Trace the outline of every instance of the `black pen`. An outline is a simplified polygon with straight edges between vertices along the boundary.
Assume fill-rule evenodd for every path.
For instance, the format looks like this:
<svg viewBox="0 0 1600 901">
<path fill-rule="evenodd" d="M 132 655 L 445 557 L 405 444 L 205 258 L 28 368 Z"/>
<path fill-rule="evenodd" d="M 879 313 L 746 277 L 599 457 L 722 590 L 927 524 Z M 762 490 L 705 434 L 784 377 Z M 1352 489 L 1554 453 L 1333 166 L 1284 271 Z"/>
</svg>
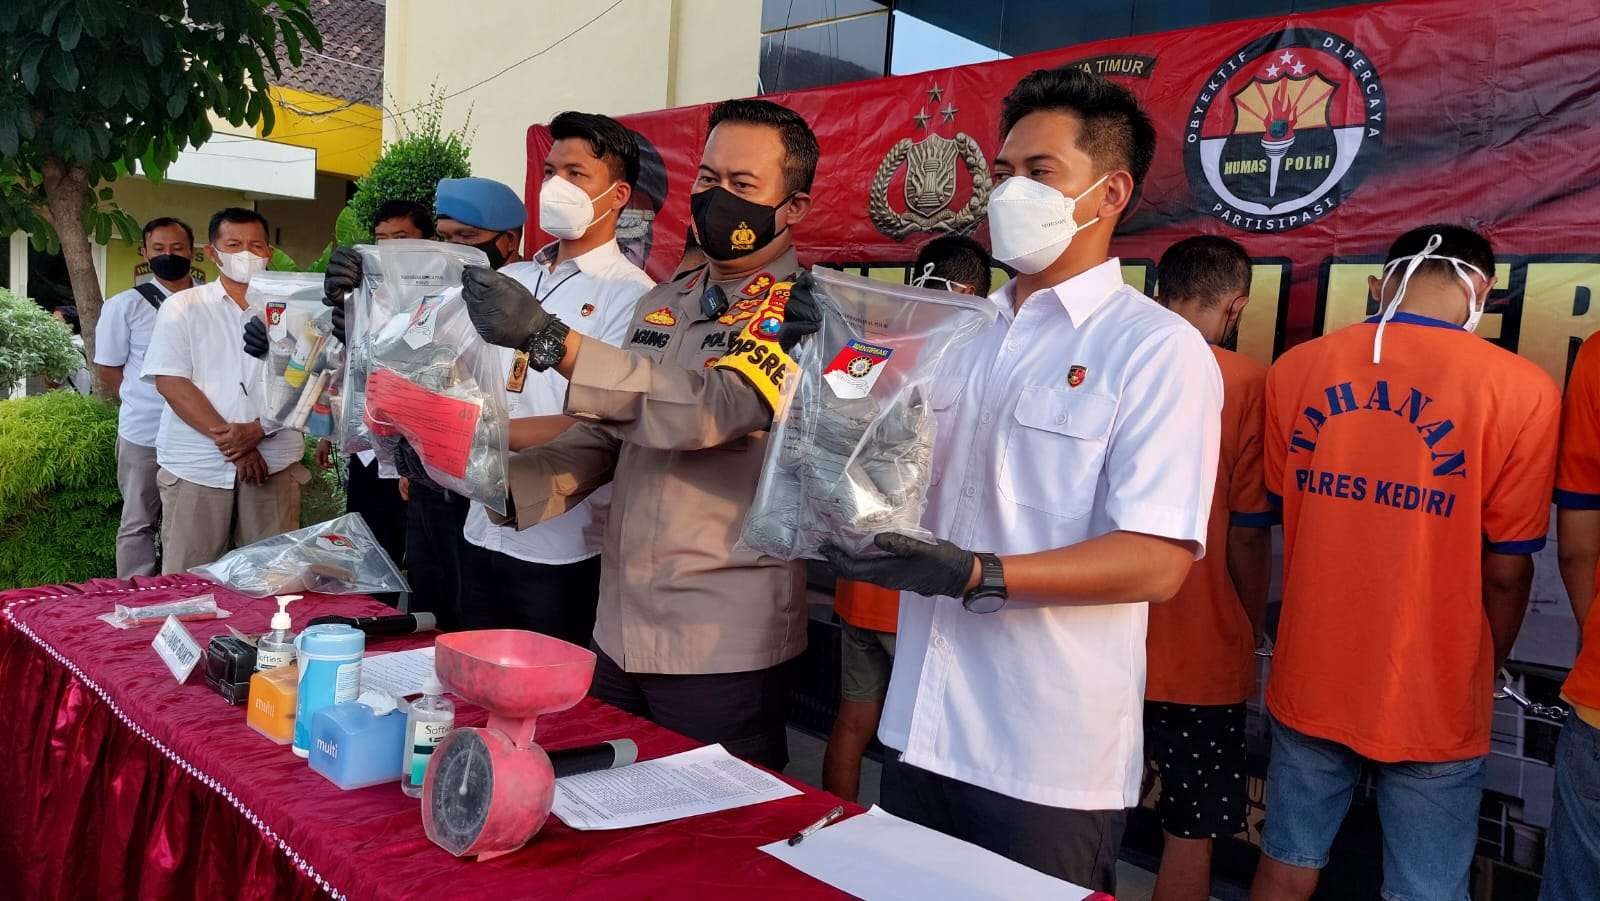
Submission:
<svg viewBox="0 0 1600 901">
<path fill-rule="evenodd" d="M 842 805 L 836 807 L 819 819 L 787 840 L 788 846 L 795 846 L 801 843 L 804 839 L 820 829 L 825 827 L 841 817 L 845 811 Z"/>
</svg>

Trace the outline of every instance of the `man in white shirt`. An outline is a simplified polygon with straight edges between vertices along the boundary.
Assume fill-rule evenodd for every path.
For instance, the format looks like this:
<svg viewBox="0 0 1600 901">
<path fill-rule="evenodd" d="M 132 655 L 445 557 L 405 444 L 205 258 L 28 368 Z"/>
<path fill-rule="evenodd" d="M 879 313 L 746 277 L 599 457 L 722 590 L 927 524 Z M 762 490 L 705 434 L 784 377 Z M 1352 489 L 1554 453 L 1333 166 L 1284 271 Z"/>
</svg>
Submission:
<svg viewBox="0 0 1600 901">
<path fill-rule="evenodd" d="M 175 573 L 215 560 L 233 546 L 246 545 L 298 527 L 301 488 L 309 479 L 309 471 L 299 462 L 304 451 L 302 433 L 288 429 L 267 435 L 259 421 L 259 391 L 252 397 L 261 364 L 244 353 L 239 336 L 251 315 L 245 294 L 251 277 L 265 269 L 271 254 L 268 223 L 258 212 L 230 207 L 213 215 L 208 231 L 210 251 L 222 274 L 218 281 L 174 294 L 163 303 L 144 362 L 142 378 L 153 383 L 167 403 L 157 434 L 158 483 L 162 501 L 162 572 Z"/>
<path fill-rule="evenodd" d="M 540 193 L 540 228 L 558 238 L 528 261 L 509 264 L 499 270 L 526 286 L 542 304 L 584 335 L 618 346 L 625 342 L 638 299 L 655 284 L 644 272 L 625 258 L 616 240 L 618 213 L 627 205 L 640 172 L 639 153 L 633 134 L 612 118 L 595 114 L 563 112 L 549 122 L 554 143 L 544 162 L 544 181 Z M 527 628 L 587 647 L 594 630 L 600 578 L 600 544 L 611 490 L 607 485 L 564 514 L 523 530 L 492 524 L 484 505 L 474 502 L 465 524 L 461 561 L 461 629 Z M 490 345 L 487 351 L 503 357 L 508 408 L 513 418 L 511 448 L 514 452 L 549 441 L 577 421 L 563 414 L 568 381 L 552 368 L 541 373 L 529 369 L 524 353 Z"/>
<path fill-rule="evenodd" d="M 994 296 L 1001 316 L 986 334 L 950 354 L 930 392 L 940 428 L 925 524 L 939 540 L 934 545 L 887 533 L 876 540 L 885 556 L 867 560 L 828 550 L 842 576 L 902 590 L 897 653 L 879 736 L 898 755 L 885 763 L 880 798 L 885 809 L 1088 888 L 1111 892 L 1126 814 L 1140 795 L 1147 603 L 1172 597 L 1203 550 L 1218 453 L 1222 383 L 1211 351 L 1195 328 L 1122 282 L 1119 261 L 1107 256 L 1115 224 L 1131 203 L 1154 154 L 1154 129 L 1130 92 L 1071 67 L 1034 72 L 1020 81 L 1002 103 L 1003 133 L 988 212 L 994 255 L 1019 273 Z"/>
<path fill-rule="evenodd" d="M 109 394 L 120 399 L 117 448 L 117 480 L 123 503 L 116 548 L 117 578 L 157 574 L 157 538 L 162 509 L 157 481 L 157 434 L 165 403 L 153 384 L 139 377 L 161 305 L 167 296 L 192 288 L 193 231 L 185 222 L 171 217 L 159 217 L 144 224 L 139 255 L 150 267 L 152 279 L 115 295 L 104 303 L 96 329 L 95 363 Z"/>
</svg>

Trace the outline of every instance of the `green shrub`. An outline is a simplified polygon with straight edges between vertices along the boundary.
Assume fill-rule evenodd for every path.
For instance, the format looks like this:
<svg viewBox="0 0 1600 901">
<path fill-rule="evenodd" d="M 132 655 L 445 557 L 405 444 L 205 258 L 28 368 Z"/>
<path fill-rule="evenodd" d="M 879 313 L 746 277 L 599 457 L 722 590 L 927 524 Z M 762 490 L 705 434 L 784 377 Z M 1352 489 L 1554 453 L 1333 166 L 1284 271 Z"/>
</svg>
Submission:
<svg viewBox="0 0 1600 901">
<path fill-rule="evenodd" d="M 436 87 L 430 90 L 430 99 L 420 106 L 416 125 L 408 124 L 403 116 L 396 121 L 403 133 L 399 139 L 387 145 L 370 172 L 359 180 L 357 190 L 336 222 L 336 239 L 342 244 L 371 243 L 371 218 L 381 204 L 391 200 L 414 200 L 432 209 L 437 185 L 441 179 L 466 177 L 471 174 L 469 159 L 471 142 L 470 115 L 460 130 L 447 133 L 442 130 L 443 91 Z"/>
<path fill-rule="evenodd" d="M 32 300 L 21 297 L 6 289 L 0 287 L 0 396 L 4 396 L 14 384 L 28 377 L 42 374 L 56 382 L 65 381 L 84 364 L 84 358 L 72 343 L 70 332 Z"/>
<path fill-rule="evenodd" d="M 346 511 L 346 495 L 340 481 L 340 468 L 343 464 L 343 456 L 335 449 L 333 456 L 336 465 L 326 470 L 318 468 L 315 461 L 316 438 L 307 437 L 302 462 L 310 470 L 312 477 L 302 492 L 300 523 L 301 527 L 318 524 L 342 516 Z"/>
<path fill-rule="evenodd" d="M 115 575 L 115 541 L 122 500 L 116 482 L 115 446 L 117 431 L 117 412 L 99 399 L 66 391 L 0 401 L 0 589 L 87 580 Z"/>
</svg>

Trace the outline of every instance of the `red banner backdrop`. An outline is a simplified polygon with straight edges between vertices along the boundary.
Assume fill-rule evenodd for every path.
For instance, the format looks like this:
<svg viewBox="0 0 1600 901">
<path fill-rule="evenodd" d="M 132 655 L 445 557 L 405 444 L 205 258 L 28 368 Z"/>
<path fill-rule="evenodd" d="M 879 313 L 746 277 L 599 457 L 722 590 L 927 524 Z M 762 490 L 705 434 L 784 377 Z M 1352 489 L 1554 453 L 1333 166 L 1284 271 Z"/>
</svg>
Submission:
<svg viewBox="0 0 1600 901">
<path fill-rule="evenodd" d="M 1386 244 L 1406 228 L 1439 221 L 1469 224 L 1491 236 L 1500 258 L 1496 304 L 1479 332 L 1534 359 L 1561 381 L 1578 340 L 1600 327 L 1600 309 L 1588 303 L 1600 283 L 1600 238 L 1594 231 L 1600 203 L 1600 14 L 1590 5 L 1544 0 L 1418 0 L 1240 22 L 1099 42 L 1002 61 L 771 96 L 804 115 L 817 133 L 823 155 L 813 193 L 818 205 L 796 232 L 803 261 L 872 266 L 909 263 L 922 243 L 945 231 L 971 232 L 986 243 L 983 207 L 998 136 L 999 101 L 1018 79 L 1034 69 L 1076 64 L 1113 78 L 1137 93 L 1158 128 L 1158 153 L 1137 205 L 1121 225 L 1115 245 L 1130 282 L 1152 289 L 1154 262 L 1168 245 L 1189 234 L 1222 234 L 1242 242 L 1255 261 L 1254 304 L 1247 315 L 1240 348 L 1266 361 L 1290 345 L 1366 315 L 1366 276 L 1378 271 Z M 688 193 L 706 134 L 707 104 L 620 117 L 645 140 L 645 173 L 631 214 L 624 218 L 624 241 L 657 279 L 669 277 L 681 257 L 688 220 Z M 537 196 L 549 130 L 534 125 L 528 135 L 530 246 L 549 239 L 537 232 Z"/>
</svg>

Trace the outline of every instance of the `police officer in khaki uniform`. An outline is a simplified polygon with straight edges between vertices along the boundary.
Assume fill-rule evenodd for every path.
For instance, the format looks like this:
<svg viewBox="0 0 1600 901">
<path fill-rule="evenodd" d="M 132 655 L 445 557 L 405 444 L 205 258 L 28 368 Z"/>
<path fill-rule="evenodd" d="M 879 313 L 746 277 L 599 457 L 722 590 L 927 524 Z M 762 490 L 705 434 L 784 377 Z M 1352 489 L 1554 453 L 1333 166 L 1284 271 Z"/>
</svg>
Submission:
<svg viewBox="0 0 1600 901">
<path fill-rule="evenodd" d="M 513 456 L 510 474 L 511 514 L 518 529 L 563 513 L 608 480 L 614 491 L 605 537 L 595 641 L 600 653 L 592 694 L 705 743 L 720 742 L 731 752 L 779 770 L 786 764 L 787 662 L 803 651 L 807 637 L 803 567 L 735 548 L 755 492 L 771 420 L 794 343 L 817 329 L 816 311 L 798 275 L 790 228 L 805 216 L 818 155 L 816 139 L 799 114 L 765 100 L 733 100 L 715 106 L 691 199 L 694 230 L 709 262 L 643 295 L 622 350 L 584 338 L 547 313 L 523 286 L 484 269 L 468 269 L 462 295 L 484 340 L 526 351 L 534 368 L 552 367 L 569 380 L 565 412 L 583 421 L 548 443 Z"/>
</svg>

